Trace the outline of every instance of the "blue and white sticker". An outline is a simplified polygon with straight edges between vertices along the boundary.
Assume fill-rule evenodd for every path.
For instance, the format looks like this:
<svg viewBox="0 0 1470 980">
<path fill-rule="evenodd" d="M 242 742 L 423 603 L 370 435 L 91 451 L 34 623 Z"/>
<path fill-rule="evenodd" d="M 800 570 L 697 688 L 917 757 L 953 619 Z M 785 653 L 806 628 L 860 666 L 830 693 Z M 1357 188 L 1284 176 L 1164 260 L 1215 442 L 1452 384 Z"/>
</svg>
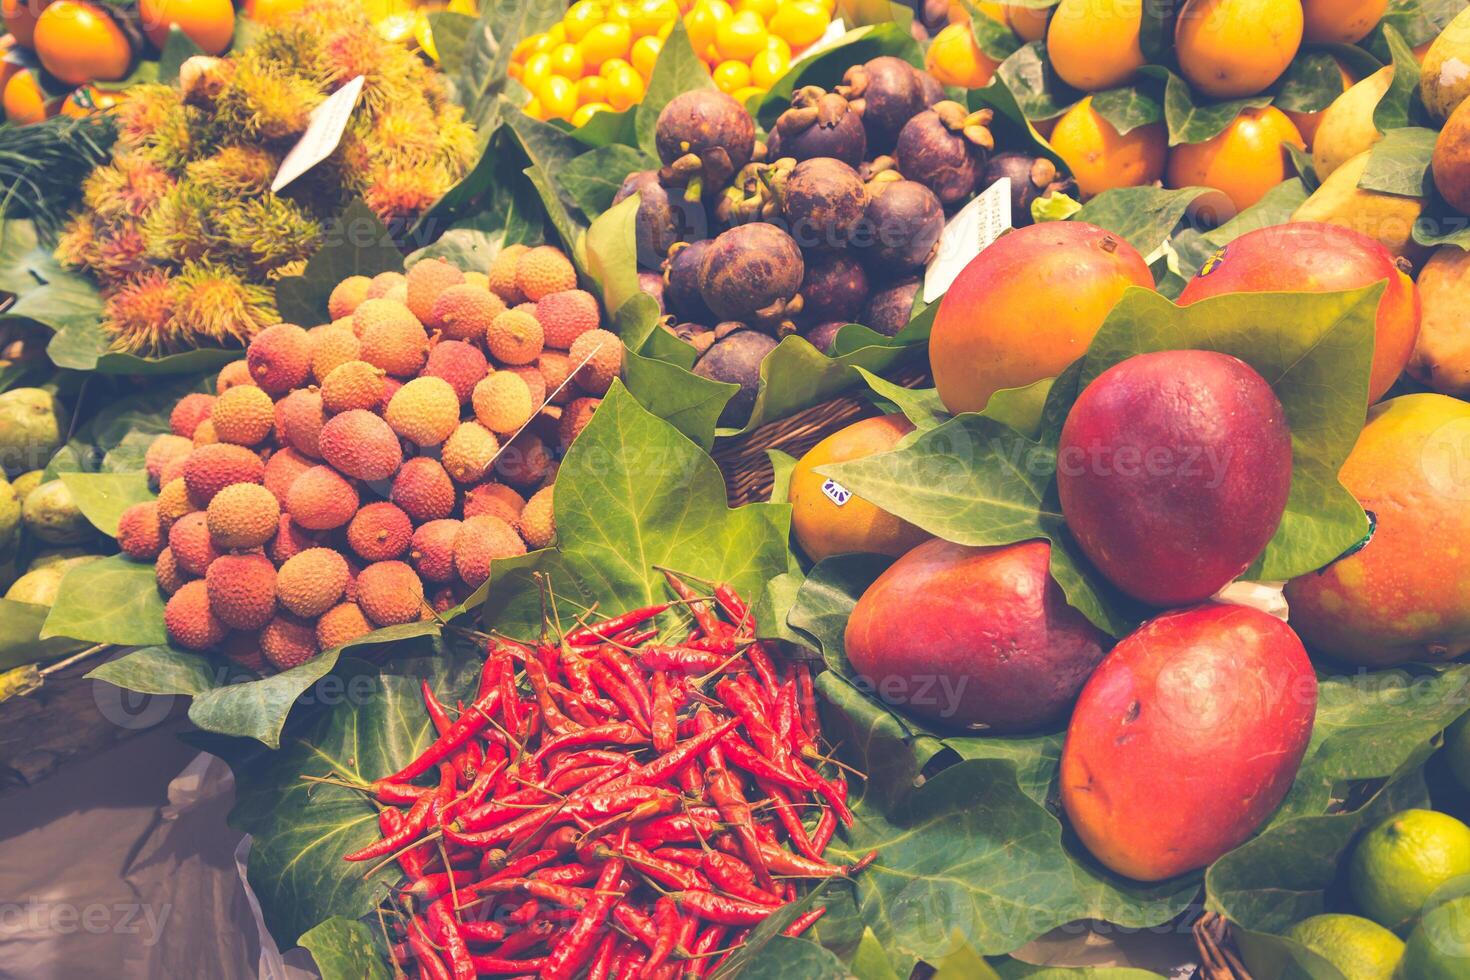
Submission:
<svg viewBox="0 0 1470 980">
<path fill-rule="evenodd" d="M 846 504 L 852 497 L 852 492 L 833 479 L 828 478 L 823 484 L 821 490 L 836 506 L 840 507 Z"/>
</svg>

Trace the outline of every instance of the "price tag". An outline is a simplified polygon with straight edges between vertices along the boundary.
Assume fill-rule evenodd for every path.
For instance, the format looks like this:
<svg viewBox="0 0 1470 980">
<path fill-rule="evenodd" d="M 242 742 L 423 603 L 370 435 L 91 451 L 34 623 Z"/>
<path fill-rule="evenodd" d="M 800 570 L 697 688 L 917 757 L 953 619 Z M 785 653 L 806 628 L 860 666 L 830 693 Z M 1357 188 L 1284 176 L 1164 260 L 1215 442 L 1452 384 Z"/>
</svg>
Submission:
<svg viewBox="0 0 1470 980">
<path fill-rule="evenodd" d="M 363 89 L 365 78 L 359 75 L 330 96 L 313 111 L 306 131 L 283 159 L 271 186 L 272 192 L 278 192 L 331 155 L 340 142 Z"/>
<path fill-rule="evenodd" d="M 936 252 L 926 271 L 924 286 L 925 303 L 933 303 L 943 295 L 965 267 L 982 251 L 1012 227 L 1010 177 L 1001 177 L 953 216 L 942 231 Z"/>
<path fill-rule="evenodd" d="M 823 483 L 821 490 L 836 506 L 840 507 L 846 504 L 852 497 L 852 492 L 834 480 L 829 478 Z"/>
</svg>

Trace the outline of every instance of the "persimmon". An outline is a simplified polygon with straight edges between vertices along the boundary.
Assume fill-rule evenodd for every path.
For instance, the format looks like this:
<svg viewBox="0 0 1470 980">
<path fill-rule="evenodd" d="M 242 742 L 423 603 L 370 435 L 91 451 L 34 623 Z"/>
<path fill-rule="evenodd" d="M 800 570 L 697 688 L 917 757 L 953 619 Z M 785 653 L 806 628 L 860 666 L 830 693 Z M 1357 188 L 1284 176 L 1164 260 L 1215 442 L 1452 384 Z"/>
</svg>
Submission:
<svg viewBox="0 0 1470 980">
<path fill-rule="evenodd" d="M 1282 110 L 1297 128 L 1302 137 L 1308 151 L 1312 150 L 1318 128 L 1322 123 L 1327 107 L 1314 112 L 1299 112 L 1288 110 Z M 1356 82 L 1354 77 L 1340 60 L 1335 60 L 1340 72 L 1344 93 Z"/>
<path fill-rule="evenodd" d="M 15 125 L 25 125 L 40 122 L 57 114 L 62 101 L 60 97 L 47 94 L 41 86 L 37 72 L 32 69 L 23 69 L 12 76 L 5 84 L 2 99 L 7 121 Z"/>
<path fill-rule="evenodd" d="M 77 86 L 93 81 L 111 81 L 126 77 L 133 58 L 132 48 L 116 21 L 101 8 L 78 0 L 54 0 L 41 14 L 37 21 L 33 40 L 37 55 L 46 71 L 67 85 Z"/>
<path fill-rule="evenodd" d="M 1388 0 L 1302 0 L 1304 19 L 1304 40 L 1309 43 L 1326 44 L 1354 44 L 1369 34 L 1379 22 L 1388 8 Z"/>
<path fill-rule="evenodd" d="M 1305 150 L 1304 139 L 1286 114 L 1271 105 L 1260 108 L 1243 110 L 1221 133 L 1204 142 L 1174 146 L 1169 152 L 1166 181 L 1168 187 L 1208 187 L 1218 191 L 1196 198 L 1191 211 L 1217 220 L 1224 220 L 1255 203 L 1268 191 L 1293 173 L 1283 145 L 1290 144 Z"/>
<path fill-rule="evenodd" d="M 73 118 L 82 118 L 96 112 L 105 110 L 122 102 L 126 97 L 125 93 L 101 89 L 92 85 L 86 85 L 78 88 L 66 97 L 60 108 L 61 115 Z"/>
<path fill-rule="evenodd" d="M 1163 176 L 1167 154 L 1167 134 L 1163 122 L 1150 123 L 1121 134 L 1092 107 L 1092 99 L 1089 95 L 1070 109 L 1058 120 L 1050 136 L 1052 146 L 1068 165 L 1083 196 L 1091 196 L 1111 188 L 1147 184 Z"/>
<path fill-rule="evenodd" d="M 1004 4 L 1005 21 L 1015 34 L 1024 42 L 1040 40 L 1046 36 L 1049 12 L 1048 8 L 1034 8 L 1011 4 Z"/>
<path fill-rule="evenodd" d="M 167 41 L 172 26 L 176 26 L 208 55 L 221 55 L 230 45 L 235 25 L 234 8 L 229 0 L 139 0 L 138 11 L 144 32 L 153 45 L 161 49 Z"/>
<path fill-rule="evenodd" d="M 1110 88 L 1125 82 L 1145 61 L 1139 38 L 1142 14 L 1142 0 L 1112 0 L 1104 5 L 1091 0 L 1060 0 L 1046 30 L 1047 53 L 1058 76 L 1072 86 L 1089 92 Z"/>
<path fill-rule="evenodd" d="M 926 55 L 926 70 L 944 85 L 968 88 L 978 88 L 988 84 L 998 63 L 986 56 L 978 47 L 968 24 L 953 24 L 944 28 L 935 36 Z"/>
<path fill-rule="evenodd" d="M 1197 92 L 1216 99 L 1236 98 L 1259 93 L 1277 81 L 1294 58 L 1302 42 L 1303 18 L 1301 0 L 1186 0 L 1175 27 L 1176 52 L 1181 72 Z"/>
</svg>

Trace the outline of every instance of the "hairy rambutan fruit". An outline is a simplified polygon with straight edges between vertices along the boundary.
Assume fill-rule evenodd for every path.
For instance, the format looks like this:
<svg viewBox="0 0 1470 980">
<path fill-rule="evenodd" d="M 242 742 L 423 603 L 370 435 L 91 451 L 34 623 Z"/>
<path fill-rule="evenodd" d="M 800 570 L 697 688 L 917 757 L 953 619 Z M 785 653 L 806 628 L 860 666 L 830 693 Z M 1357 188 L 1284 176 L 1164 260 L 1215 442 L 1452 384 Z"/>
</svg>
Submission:
<svg viewBox="0 0 1470 980">
<path fill-rule="evenodd" d="M 322 383 L 321 396 L 325 409 L 333 414 L 355 409 L 372 411 L 384 402 L 384 373 L 382 369 L 361 360 L 352 360 L 335 368 Z"/>
<path fill-rule="evenodd" d="M 543 329 L 546 346 L 567 351 L 579 336 L 600 326 L 601 312 L 597 300 L 588 292 L 576 288 L 547 294 L 536 303 L 536 318 Z"/>
<path fill-rule="evenodd" d="M 349 546 L 363 560 L 371 562 L 397 558 L 406 550 L 413 532 L 413 526 L 408 515 L 401 508 L 390 502 L 378 501 L 362 507 L 352 519 L 346 530 L 346 539 Z"/>
<path fill-rule="evenodd" d="M 357 602 L 369 621 L 378 626 L 385 626 L 418 621 L 425 607 L 423 583 L 408 564 L 400 561 L 381 561 L 366 566 L 356 577 Z"/>
<path fill-rule="evenodd" d="M 455 567 L 460 578 L 468 587 L 477 588 L 489 578 L 492 560 L 507 558 L 526 553 L 526 545 L 513 527 L 502 519 L 487 515 L 479 515 L 465 519 L 455 547 Z"/>
<path fill-rule="evenodd" d="M 274 495 L 262 485 L 253 483 L 239 483 L 224 488 L 212 498 L 206 510 L 207 525 L 215 545 L 222 549 L 239 550 L 261 547 L 276 534 L 281 514 L 280 506 Z"/>
<path fill-rule="evenodd" d="M 321 650 L 331 650 L 365 636 L 373 631 L 373 626 L 364 615 L 360 607 L 352 600 L 337 605 L 323 613 L 317 621 L 315 629 L 317 642 Z"/>
<path fill-rule="evenodd" d="M 177 346 L 192 345 L 201 338 L 215 344 L 244 343 L 277 320 L 273 291 L 270 287 L 244 281 L 239 275 L 221 267 L 189 260 L 172 280 L 175 297 L 174 314 L 169 328 L 178 337 Z"/>
<path fill-rule="evenodd" d="M 503 364 L 522 365 L 531 363 L 544 348 L 544 338 L 542 328 L 535 316 L 516 310 L 508 310 L 495 317 L 486 332 L 485 339 L 486 347 L 492 357 Z"/>
<path fill-rule="evenodd" d="M 257 386 L 238 386 L 219 396 L 214 405 L 210 417 L 214 424 L 216 435 L 221 442 L 244 446 L 254 446 L 266 440 L 270 435 L 274 424 L 275 406 L 268 394 Z"/>
<path fill-rule="evenodd" d="M 423 376 L 409 381 L 392 396 L 384 414 L 389 427 L 399 436 L 419 446 L 432 446 L 444 442 L 459 423 L 460 400 L 454 388 L 441 377 Z"/>
<path fill-rule="evenodd" d="M 227 628 L 211 611 L 206 584 L 201 580 L 185 582 L 174 594 L 165 605 L 164 620 L 166 630 L 172 642 L 188 650 L 206 650 L 217 645 L 225 639 Z"/>
<path fill-rule="evenodd" d="M 484 354 L 472 344 L 458 340 L 439 340 L 430 350 L 422 376 L 441 378 L 450 384 L 461 404 L 468 402 L 475 386 L 488 372 L 489 366 Z"/>
<path fill-rule="evenodd" d="M 520 292 L 527 300 L 536 301 L 552 293 L 576 288 L 577 283 L 575 267 L 557 247 L 544 245 L 531 248 L 520 256 L 516 266 L 516 285 Z"/>
<path fill-rule="evenodd" d="M 209 417 L 216 397 L 201 393 L 191 393 L 183 396 L 170 412 L 170 430 L 175 435 L 192 438 L 200 421 Z"/>
<path fill-rule="evenodd" d="M 340 527 L 349 522 L 358 509 L 359 499 L 357 492 L 350 482 L 330 466 L 318 465 L 299 475 L 290 487 L 287 497 L 287 510 L 295 523 L 306 530 L 322 531 Z"/>
<path fill-rule="evenodd" d="M 277 572 L 270 560 L 261 554 L 224 555 L 214 561 L 206 571 L 205 579 L 210 607 L 216 617 L 226 626 L 241 630 L 260 629 L 275 613 Z"/>
<path fill-rule="evenodd" d="M 522 378 L 509 372 L 499 371 L 489 375 L 477 384 L 472 394 L 472 403 L 476 419 L 492 432 L 503 435 L 515 432 L 530 419 L 535 409 L 531 397 L 530 389 Z"/>
<path fill-rule="evenodd" d="M 154 559 L 164 547 L 164 533 L 157 504 L 154 500 L 134 504 L 125 510 L 119 518 L 117 540 L 120 550 L 130 558 L 144 561 Z"/>
<path fill-rule="evenodd" d="M 347 476 L 369 481 L 386 479 L 394 474 L 403 462 L 402 451 L 397 436 L 383 419 L 369 411 L 354 409 L 332 416 L 325 424 L 320 432 L 319 447 L 322 458 Z"/>
<path fill-rule="evenodd" d="M 338 603 L 345 589 L 349 573 L 346 560 L 339 552 L 328 548 L 316 547 L 304 551 L 288 559 L 280 568 L 276 581 L 276 595 L 281 606 L 294 615 L 312 619 L 319 616 Z"/>
<path fill-rule="evenodd" d="M 263 482 L 264 464 L 257 454 L 243 447 L 224 443 L 214 443 L 196 447 L 185 460 L 183 477 L 191 499 L 198 506 L 205 507 L 219 491 L 231 485 L 241 483 L 259 484 Z"/>
<path fill-rule="evenodd" d="M 409 551 L 409 560 L 422 579 L 431 582 L 449 582 L 455 579 L 454 554 L 457 540 L 462 526 L 460 521 L 451 519 L 438 519 L 421 524 L 413 533 Z"/>
<path fill-rule="evenodd" d="M 113 336 L 116 349 L 127 351 L 155 351 L 169 349 L 173 346 L 171 327 L 175 310 L 175 290 L 164 271 L 154 269 L 142 272 L 123 281 L 108 294 L 103 311 L 104 328 Z"/>
<path fill-rule="evenodd" d="M 492 321 L 508 308 L 498 295 L 486 289 L 466 282 L 450 286 L 442 291 L 437 298 L 430 316 L 425 322 L 427 326 L 440 330 L 444 339 L 466 341 L 482 341 Z"/>
<path fill-rule="evenodd" d="M 185 179 L 213 189 L 228 197 L 239 198 L 258 196 L 267 192 L 279 168 L 277 157 L 261 147 L 245 145 L 234 145 L 221 148 L 211 155 L 188 163 L 185 168 Z"/>
<path fill-rule="evenodd" d="M 456 505 L 456 491 L 449 475 L 439 461 L 426 457 L 416 457 L 405 461 L 394 480 L 389 496 L 390 500 L 401 508 L 417 523 L 449 517 Z"/>
</svg>

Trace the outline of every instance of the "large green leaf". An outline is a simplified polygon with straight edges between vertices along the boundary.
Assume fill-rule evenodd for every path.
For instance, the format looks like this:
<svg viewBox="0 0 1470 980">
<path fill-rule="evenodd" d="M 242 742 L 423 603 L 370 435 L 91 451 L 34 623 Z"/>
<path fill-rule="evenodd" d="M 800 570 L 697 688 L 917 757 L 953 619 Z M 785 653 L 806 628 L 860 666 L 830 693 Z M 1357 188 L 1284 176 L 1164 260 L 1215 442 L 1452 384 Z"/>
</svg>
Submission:
<svg viewBox="0 0 1470 980">
<path fill-rule="evenodd" d="M 1075 220 L 1092 223 L 1120 235 L 1142 255 L 1151 255 L 1162 245 L 1184 216 L 1190 204 L 1201 195 L 1209 192 L 1208 188 L 1194 187 L 1178 189 L 1165 189 L 1149 186 L 1108 189 L 1093 197 L 1073 216 Z"/>
<path fill-rule="evenodd" d="M 1257 202 L 1217 228 L 1205 233 L 1204 239 L 1214 246 L 1222 246 L 1247 232 L 1286 223 L 1290 220 L 1291 214 L 1308 198 L 1308 191 L 1299 178 L 1292 178 L 1272 188 Z"/>
<path fill-rule="evenodd" d="M 996 70 L 996 76 L 1012 94 L 1028 120 L 1041 121 L 1056 118 L 1082 98 L 1083 94 L 1067 85 L 1054 72 L 1043 41 L 1033 41 L 1023 46 L 1005 60 Z"/>
<path fill-rule="evenodd" d="M 558 469 L 554 501 L 558 533 L 558 550 L 536 553 L 521 562 L 496 562 L 484 613 L 486 621 L 511 634 L 532 635 L 541 625 L 540 596 L 530 573 L 547 572 L 558 595 L 574 594 L 599 603 L 598 611 L 608 614 L 649 604 L 666 596 L 667 587 L 654 565 L 664 565 L 708 579 L 729 582 L 743 594 L 757 597 L 767 579 L 788 569 L 789 505 L 755 504 L 729 509 L 724 479 L 714 461 L 672 426 L 648 412 L 617 382 Z"/>
<path fill-rule="evenodd" d="M 388 980 L 391 976 L 383 951 L 375 942 L 372 929 L 361 921 L 333 915 L 299 937 L 299 944 L 311 952 L 315 964 L 323 980 Z"/>
<path fill-rule="evenodd" d="M 1002 22 L 984 13 L 970 0 L 961 0 L 962 5 L 969 15 L 971 34 L 976 45 L 987 58 L 998 63 L 1011 55 L 1018 49 L 1020 42 L 1016 35 Z"/>
<path fill-rule="evenodd" d="M 75 502 L 84 515 L 97 529 L 111 537 L 117 537 L 119 519 L 124 511 L 134 504 L 154 499 L 146 473 L 110 473 L 64 473 L 60 477 L 70 491 Z"/>
<path fill-rule="evenodd" d="M 39 639 L 39 633 L 49 612 L 49 607 L 0 598 L 0 672 L 22 665 L 54 661 L 85 648 L 90 644 L 84 642 L 61 637 L 44 640 Z"/>
<path fill-rule="evenodd" d="M 556 126 L 531 117 L 514 107 L 506 107 L 506 124 L 529 164 L 524 173 L 535 188 L 550 221 L 568 251 L 573 252 L 586 227 L 585 221 L 576 208 L 576 203 L 561 185 L 559 175 L 575 159 L 586 151 L 586 146 Z"/>
<path fill-rule="evenodd" d="M 1419 127 L 1405 127 L 1388 131 L 1371 149 L 1367 165 L 1357 187 L 1368 190 L 1411 197 L 1426 197 L 1433 186 L 1433 179 L 1430 173 L 1430 161 L 1438 135 L 1436 130 Z"/>
<path fill-rule="evenodd" d="M 332 291 L 343 279 L 356 275 L 374 276 L 385 271 L 403 271 L 404 261 L 388 230 L 365 203 L 354 199 L 324 233 L 324 246 L 309 260 L 302 275 L 284 277 L 276 285 L 276 299 L 280 317 L 283 321 L 309 328 L 330 321 L 328 299 Z"/>
<path fill-rule="evenodd" d="M 1397 29 L 1386 24 L 1383 28 L 1383 39 L 1391 56 L 1394 69 L 1393 77 L 1388 89 L 1375 107 L 1373 121 L 1379 131 L 1386 134 L 1395 129 L 1408 126 L 1415 110 L 1419 95 L 1420 65 L 1411 48 Z"/>
<path fill-rule="evenodd" d="M 1285 111 L 1312 113 L 1324 110 L 1343 92 L 1342 75 L 1336 59 L 1328 51 L 1311 50 L 1300 52 L 1274 87 L 1273 105 Z"/>
<path fill-rule="evenodd" d="M 1268 104 L 1272 97 L 1268 93 L 1227 100 L 1210 100 L 1198 95 L 1183 78 L 1169 70 L 1155 65 L 1149 65 L 1140 70 L 1140 74 L 1164 81 L 1164 115 L 1168 130 L 1170 146 L 1199 143 L 1218 135 L 1246 108 L 1255 108 Z"/>
<path fill-rule="evenodd" d="M 96 643 L 143 646 L 165 643 L 166 638 L 162 620 L 164 601 L 157 588 L 152 564 L 133 561 L 118 555 L 70 567 L 62 581 L 59 594 L 41 630 L 41 638 L 64 637 Z"/>
<path fill-rule="evenodd" d="M 563 169 L 560 176 L 562 185 L 583 213 L 590 216 L 600 215 L 610 207 L 623 181 L 629 174 L 657 167 L 657 159 L 634 147 L 614 143 L 594 149 L 570 161 Z"/>
<path fill-rule="evenodd" d="M 1107 90 L 1093 94 L 1092 108 L 1101 116 L 1121 135 L 1140 127 L 1158 122 L 1163 119 L 1163 112 L 1160 85 L 1146 83 Z"/>
<path fill-rule="evenodd" d="M 1384 28 L 1391 26 L 1401 34 L 1409 46 L 1416 47 L 1433 40 L 1456 15 L 1466 8 L 1463 0 L 1390 0 L 1381 22 Z"/>
</svg>

